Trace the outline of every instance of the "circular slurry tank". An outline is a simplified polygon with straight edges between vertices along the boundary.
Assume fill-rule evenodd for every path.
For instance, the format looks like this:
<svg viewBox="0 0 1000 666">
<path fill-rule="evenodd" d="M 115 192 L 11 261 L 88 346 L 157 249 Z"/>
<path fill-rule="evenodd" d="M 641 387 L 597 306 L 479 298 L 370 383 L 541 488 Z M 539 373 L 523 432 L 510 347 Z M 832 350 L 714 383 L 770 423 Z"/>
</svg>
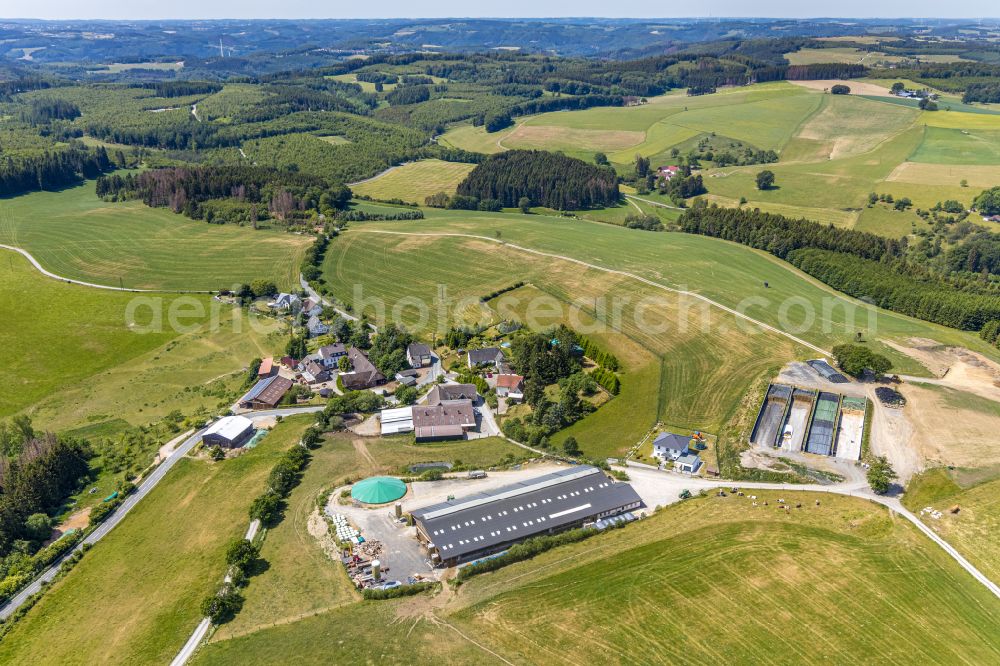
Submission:
<svg viewBox="0 0 1000 666">
<path fill-rule="evenodd" d="M 352 498 L 360 502 L 368 504 L 382 504 L 396 501 L 406 494 L 406 486 L 404 482 L 394 477 L 379 476 L 367 478 L 354 484 L 351 493 Z"/>
</svg>

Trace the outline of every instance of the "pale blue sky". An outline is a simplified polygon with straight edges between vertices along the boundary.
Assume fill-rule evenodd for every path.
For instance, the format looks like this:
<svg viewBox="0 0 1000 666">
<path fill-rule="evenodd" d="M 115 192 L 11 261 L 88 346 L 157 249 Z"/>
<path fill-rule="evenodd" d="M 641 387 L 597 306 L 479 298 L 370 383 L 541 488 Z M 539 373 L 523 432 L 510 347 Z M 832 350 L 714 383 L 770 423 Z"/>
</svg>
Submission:
<svg viewBox="0 0 1000 666">
<path fill-rule="evenodd" d="M 756 16 L 799 17 L 831 16 L 856 17 L 935 17 L 974 18 L 1000 15 L 1000 9 L 995 0 L 957 0 L 945 3 L 928 0 L 841 0 L 835 2 L 804 2 L 800 0 L 762 0 L 752 3 L 742 0 L 704 0 L 694 3 L 671 2 L 615 3 L 602 0 L 509 0 L 486 9 L 466 0 L 381 0 L 377 2 L 295 0 L 116 0 L 3 0 L 0 4 L 0 18 L 81 19 L 247 18 L 352 18 L 489 16 L 524 17 L 586 16 L 625 17 L 747 16 L 750 11 Z"/>
</svg>

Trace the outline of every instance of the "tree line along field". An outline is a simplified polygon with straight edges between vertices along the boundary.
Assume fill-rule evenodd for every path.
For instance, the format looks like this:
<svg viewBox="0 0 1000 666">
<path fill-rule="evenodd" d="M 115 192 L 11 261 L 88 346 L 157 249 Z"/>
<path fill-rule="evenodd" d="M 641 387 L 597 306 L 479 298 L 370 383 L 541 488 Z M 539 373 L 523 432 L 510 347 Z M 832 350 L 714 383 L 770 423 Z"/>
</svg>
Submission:
<svg viewBox="0 0 1000 666">
<path fill-rule="evenodd" d="M 908 235 L 921 220 L 913 213 L 866 208 L 867 195 L 872 191 L 910 198 L 916 208 L 928 209 L 941 200 L 956 199 L 968 205 L 980 189 L 1000 183 L 1000 156 L 995 145 L 1000 132 L 1000 115 L 963 110 L 928 112 L 898 104 L 888 96 L 888 82 L 882 82 L 886 97 L 834 96 L 793 83 L 772 83 L 722 90 L 710 96 L 688 97 L 674 93 L 650 99 L 648 105 L 555 112 L 522 118 L 516 126 L 490 135 L 480 128 L 459 125 L 442 136 L 441 143 L 484 152 L 518 148 L 557 149 L 590 162 L 595 152 L 605 152 L 620 173 L 629 173 L 635 154 L 649 157 L 655 167 L 676 162 L 669 149 L 686 147 L 699 137 L 717 135 L 754 147 L 779 151 L 778 164 L 704 169 L 703 173 L 709 201 L 733 207 L 743 198 L 761 210 L 895 236 Z M 776 173 L 776 189 L 758 191 L 753 178 L 764 167 Z M 865 92 L 876 86 L 871 83 L 847 81 Z"/>
<path fill-rule="evenodd" d="M 250 653 L 261 663 L 278 663 L 293 659 L 307 663 L 374 660 L 439 663 L 441 657 L 487 663 L 581 663 L 601 659 L 615 663 L 751 663 L 878 661 L 991 662 L 1000 654 L 1000 641 L 993 629 L 1000 616 L 1000 603 L 906 521 L 893 520 L 883 508 L 852 498 L 794 492 L 783 496 L 803 506 L 788 514 L 774 507 L 752 507 L 749 497 L 703 497 L 669 507 L 641 523 L 552 551 L 473 579 L 430 600 L 418 598 L 377 603 L 353 603 L 241 635 L 214 640 L 197 654 L 195 664 L 238 664 Z M 382 638 L 371 642 L 370 631 Z"/>
<path fill-rule="evenodd" d="M 265 230 L 254 230 L 231 225 L 212 225 L 173 214 L 165 209 L 148 208 L 142 202 L 108 203 L 96 197 L 93 181 L 58 192 L 37 192 L 7 200 L 0 215 L 0 243 L 21 247 L 33 255 L 45 269 L 63 277 L 125 288 L 169 290 L 216 290 L 260 278 L 274 280 L 280 287 L 289 288 L 297 284 L 299 264 L 309 238 Z"/>
</svg>

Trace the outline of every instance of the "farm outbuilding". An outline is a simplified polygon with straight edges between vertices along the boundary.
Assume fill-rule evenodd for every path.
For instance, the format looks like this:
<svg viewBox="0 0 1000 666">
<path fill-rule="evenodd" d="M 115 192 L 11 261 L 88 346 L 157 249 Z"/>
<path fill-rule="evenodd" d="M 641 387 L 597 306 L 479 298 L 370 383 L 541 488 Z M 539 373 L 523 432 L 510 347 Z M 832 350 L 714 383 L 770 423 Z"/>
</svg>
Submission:
<svg viewBox="0 0 1000 666">
<path fill-rule="evenodd" d="M 550 534 L 643 507 L 642 499 L 628 483 L 618 482 L 606 476 L 600 469 L 590 466 L 580 466 L 537 477 L 515 484 L 418 509 L 411 513 L 417 528 L 417 535 L 435 563 L 449 566 L 497 552 L 525 539 L 542 534 Z"/>
<path fill-rule="evenodd" d="M 412 432 L 414 428 L 412 407 L 401 407 L 403 408 L 383 409 L 380 414 L 381 433 L 383 436 L 404 433 Z"/>
<path fill-rule="evenodd" d="M 269 409 L 276 406 L 292 386 L 292 381 L 279 375 L 273 375 L 257 382 L 254 387 L 239 399 L 238 403 L 241 408 L 262 409 Z"/>
<path fill-rule="evenodd" d="M 202 435 L 202 440 L 205 446 L 219 446 L 223 448 L 235 448 L 241 446 L 249 440 L 254 434 L 254 428 L 251 420 L 242 416 L 229 416 L 220 419 L 210 426 Z"/>
</svg>

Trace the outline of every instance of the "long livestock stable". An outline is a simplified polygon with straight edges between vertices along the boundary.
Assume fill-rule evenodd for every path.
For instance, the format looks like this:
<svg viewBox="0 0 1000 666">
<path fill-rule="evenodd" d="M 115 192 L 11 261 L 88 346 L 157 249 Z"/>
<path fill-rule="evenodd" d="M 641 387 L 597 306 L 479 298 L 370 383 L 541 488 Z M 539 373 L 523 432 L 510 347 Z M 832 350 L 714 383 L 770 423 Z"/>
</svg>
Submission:
<svg viewBox="0 0 1000 666">
<path fill-rule="evenodd" d="M 578 466 L 488 491 L 418 509 L 411 512 L 419 542 L 424 546 L 435 565 L 451 566 L 495 553 L 533 536 L 550 534 L 629 512 L 644 506 L 640 497 L 628 483 L 616 481 L 593 466 Z"/>
<path fill-rule="evenodd" d="M 866 398 L 843 396 L 837 393 L 807 389 L 781 384 L 771 384 L 760 407 L 749 441 L 755 446 L 792 452 L 802 452 L 856 461 L 860 459 L 868 407 Z"/>
</svg>

